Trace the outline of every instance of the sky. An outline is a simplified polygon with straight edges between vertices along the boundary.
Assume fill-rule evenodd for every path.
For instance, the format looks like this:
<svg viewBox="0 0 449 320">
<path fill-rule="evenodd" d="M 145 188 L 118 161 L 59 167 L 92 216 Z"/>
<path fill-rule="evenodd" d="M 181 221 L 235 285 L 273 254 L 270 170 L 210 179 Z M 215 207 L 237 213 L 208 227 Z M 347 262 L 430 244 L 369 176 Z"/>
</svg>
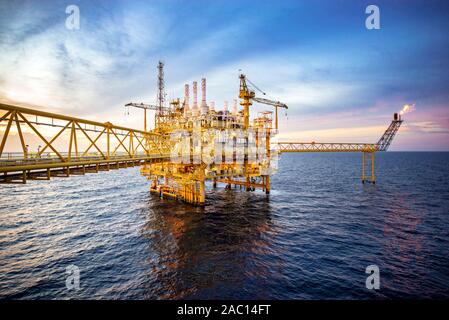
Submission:
<svg viewBox="0 0 449 320">
<path fill-rule="evenodd" d="M 289 106 L 287 113 L 281 111 L 279 140 L 330 142 L 376 142 L 389 124 L 393 114 L 401 109 L 404 104 L 415 104 L 415 110 L 405 115 L 405 121 L 390 150 L 423 150 L 436 151 L 449 150 L 449 7 L 448 1 L 349 0 L 317 1 L 209 0 L 169 1 L 10 1 L 0 0 L 0 101 L 28 106 L 39 109 L 142 129 L 142 115 L 140 110 L 131 110 L 129 115 L 125 114 L 124 104 L 130 101 L 156 103 L 158 60 L 164 60 L 167 98 L 183 97 L 183 84 L 206 77 L 208 100 L 214 100 L 217 109 L 237 98 L 239 69 L 271 98 L 282 101 Z M 380 8 L 380 29 L 369 30 L 365 27 L 366 7 L 372 3 Z M 66 29 L 67 5 L 77 5 L 80 11 L 80 28 L 75 30 Z M 267 110 L 267 106 L 254 105 L 253 111 Z M 0 124 L 0 134 L 6 125 Z"/>
</svg>

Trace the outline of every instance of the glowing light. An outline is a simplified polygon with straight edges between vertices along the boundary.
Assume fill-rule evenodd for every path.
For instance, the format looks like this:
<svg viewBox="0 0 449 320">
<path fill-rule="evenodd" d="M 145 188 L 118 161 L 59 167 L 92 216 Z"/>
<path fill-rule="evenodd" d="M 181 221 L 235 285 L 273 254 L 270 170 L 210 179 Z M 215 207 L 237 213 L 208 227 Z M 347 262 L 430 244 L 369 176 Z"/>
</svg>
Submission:
<svg viewBox="0 0 449 320">
<path fill-rule="evenodd" d="M 403 115 L 407 113 L 412 112 L 415 108 L 415 104 L 405 104 L 402 109 L 399 113 L 401 114 L 399 115 Z"/>
</svg>

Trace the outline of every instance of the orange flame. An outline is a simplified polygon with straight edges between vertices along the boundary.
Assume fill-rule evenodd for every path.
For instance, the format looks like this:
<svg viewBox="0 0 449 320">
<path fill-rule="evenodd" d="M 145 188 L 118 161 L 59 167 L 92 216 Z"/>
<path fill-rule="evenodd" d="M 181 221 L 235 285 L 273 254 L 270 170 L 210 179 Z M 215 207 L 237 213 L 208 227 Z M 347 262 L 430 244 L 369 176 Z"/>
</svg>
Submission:
<svg viewBox="0 0 449 320">
<path fill-rule="evenodd" d="M 399 115 L 403 115 L 407 113 L 412 112 L 415 108 L 415 104 L 405 104 L 402 109 L 399 113 L 401 114 Z"/>
</svg>

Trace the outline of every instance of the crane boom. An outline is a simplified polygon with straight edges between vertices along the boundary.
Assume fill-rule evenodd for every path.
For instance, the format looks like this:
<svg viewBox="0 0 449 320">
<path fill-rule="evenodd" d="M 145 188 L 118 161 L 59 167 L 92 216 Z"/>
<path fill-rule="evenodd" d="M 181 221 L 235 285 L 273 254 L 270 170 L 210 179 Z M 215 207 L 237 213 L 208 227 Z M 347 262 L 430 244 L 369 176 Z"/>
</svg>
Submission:
<svg viewBox="0 0 449 320">
<path fill-rule="evenodd" d="M 249 83 L 263 94 L 265 95 L 265 93 L 255 85 L 242 73 L 239 78 L 240 78 L 240 86 L 239 97 L 244 101 L 240 104 L 244 107 L 245 127 L 246 129 L 249 125 L 249 106 L 252 105 L 251 100 L 260 103 L 273 106 L 275 107 L 275 129 L 278 130 L 278 108 L 283 108 L 288 109 L 287 105 L 278 101 L 271 100 L 263 98 L 259 98 L 255 96 L 255 92 L 249 89 L 246 82 L 248 81 Z"/>
<path fill-rule="evenodd" d="M 251 99 L 254 101 L 260 103 L 277 107 L 288 109 L 288 106 L 285 104 L 281 102 L 267 99 L 263 98 L 262 98 L 255 97 Z"/>
<path fill-rule="evenodd" d="M 125 105 L 125 107 L 132 107 L 139 108 L 144 110 L 144 131 L 147 131 L 147 113 L 146 115 L 147 110 L 157 110 L 155 111 L 160 112 L 163 110 L 167 110 L 167 108 L 165 107 L 155 105 L 140 103 L 134 103 L 130 102 Z"/>
<path fill-rule="evenodd" d="M 274 106 L 275 108 L 275 129 L 278 130 L 278 108 L 283 108 L 288 109 L 288 106 L 285 104 L 281 102 L 267 99 L 263 98 L 253 97 L 252 100 L 256 102 L 268 105 Z"/>
<path fill-rule="evenodd" d="M 167 109 L 166 107 L 162 107 L 162 109 L 160 106 L 148 104 L 140 103 L 129 103 L 124 106 L 126 107 L 134 107 L 149 110 L 156 110 L 163 109 L 161 110 Z"/>
</svg>

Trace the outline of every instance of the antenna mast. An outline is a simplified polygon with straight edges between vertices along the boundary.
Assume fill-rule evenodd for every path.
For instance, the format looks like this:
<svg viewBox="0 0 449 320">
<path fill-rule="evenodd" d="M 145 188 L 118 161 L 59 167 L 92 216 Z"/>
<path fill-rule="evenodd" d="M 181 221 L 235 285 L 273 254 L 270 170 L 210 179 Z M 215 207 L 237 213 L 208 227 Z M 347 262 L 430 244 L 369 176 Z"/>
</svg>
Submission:
<svg viewBox="0 0 449 320">
<path fill-rule="evenodd" d="M 159 123 L 159 118 L 162 112 L 164 106 L 165 100 L 165 92 L 164 71 L 164 65 L 163 61 L 159 61 L 158 66 L 158 100 L 158 106 L 159 108 L 157 112 L 157 123 Z"/>
</svg>

